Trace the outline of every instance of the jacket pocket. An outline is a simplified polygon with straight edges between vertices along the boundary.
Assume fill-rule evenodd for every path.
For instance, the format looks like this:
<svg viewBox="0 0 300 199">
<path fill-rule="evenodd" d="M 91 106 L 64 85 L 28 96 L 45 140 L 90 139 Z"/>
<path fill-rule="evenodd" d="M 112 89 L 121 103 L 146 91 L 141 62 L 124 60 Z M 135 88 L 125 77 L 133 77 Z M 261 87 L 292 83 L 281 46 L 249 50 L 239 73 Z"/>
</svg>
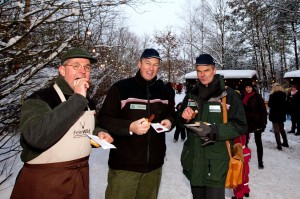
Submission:
<svg viewBox="0 0 300 199">
<path fill-rule="evenodd" d="M 183 168 L 183 173 L 188 177 L 186 178 L 190 179 L 193 166 L 194 152 L 190 143 L 188 139 L 184 144 L 183 149 L 181 155 L 181 164 Z"/>
<path fill-rule="evenodd" d="M 217 186 L 221 186 L 221 187 L 225 185 L 226 175 L 227 177 L 228 165 L 228 161 L 221 160 L 217 159 L 206 159 L 205 162 L 206 166 L 205 167 L 204 184 L 209 185 Z"/>
</svg>

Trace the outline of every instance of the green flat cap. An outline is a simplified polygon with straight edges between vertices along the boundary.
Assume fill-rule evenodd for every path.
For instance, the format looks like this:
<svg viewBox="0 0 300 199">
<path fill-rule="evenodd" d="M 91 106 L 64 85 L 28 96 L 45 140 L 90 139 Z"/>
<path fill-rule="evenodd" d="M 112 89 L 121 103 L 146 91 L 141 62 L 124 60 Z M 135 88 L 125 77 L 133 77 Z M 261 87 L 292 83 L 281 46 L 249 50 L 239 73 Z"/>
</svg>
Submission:
<svg viewBox="0 0 300 199">
<path fill-rule="evenodd" d="M 90 53 L 80 48 L 74 48 L 69 50 L 62 56 L 61 61 L 62 65 L 67 59 L 74 58 L 85 58 L 89 59 L 92 64 L 96 63 L 97 61 Z"/>
</svg>

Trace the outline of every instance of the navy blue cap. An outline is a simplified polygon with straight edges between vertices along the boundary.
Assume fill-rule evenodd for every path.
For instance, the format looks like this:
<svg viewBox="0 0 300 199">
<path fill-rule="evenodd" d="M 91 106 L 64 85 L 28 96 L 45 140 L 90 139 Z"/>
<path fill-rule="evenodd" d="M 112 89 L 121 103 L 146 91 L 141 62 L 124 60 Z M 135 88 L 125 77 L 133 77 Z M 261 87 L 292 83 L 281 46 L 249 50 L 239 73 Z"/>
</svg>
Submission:
<svg viewBox="0 0 300 199">
<path fill-rule="evenodd" d="M 159 53 L 154 49 L 152 48 L 148 48 L 150 49 L 145 49 L 140 58 L 142 59 L 143 58 L 156 58 L 160 60 L 161 60 Z"/>
<path fill-rule="evenodd" d="M 209 54 L 202 54 L 196 58 L 196 64 L 195 62 L 196 67 L 198 65 L 215 65 L 215 61 L 211 55 Z"/>
</svg>

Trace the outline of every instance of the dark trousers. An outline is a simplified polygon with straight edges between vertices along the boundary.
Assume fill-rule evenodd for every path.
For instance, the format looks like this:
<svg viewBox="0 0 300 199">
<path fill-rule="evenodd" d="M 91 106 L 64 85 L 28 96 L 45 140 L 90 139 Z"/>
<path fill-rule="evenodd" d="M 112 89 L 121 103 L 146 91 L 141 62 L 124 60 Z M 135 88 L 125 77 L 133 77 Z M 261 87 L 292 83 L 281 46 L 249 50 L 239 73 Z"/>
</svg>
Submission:
<svg viewBox="0 0 300 199">
<path fill-rule="evenodd" d="M 256 131 L 254 131 L 254 137 L 257 149 L 257 154 L 258 162 L 259 164 L 263 163 L 263 151 L 262 138 L 261 140 L 262 134 L 263 132 L 260 130 Z M 246 133 L 246 147 L 248 147 L 249 139 L 249 133 Z"/>
<path fill-rule="evenodd" d="M 292 132 L 296 132 L 296 121 L 294 120 L 290 121 L 292 122 L 291 130 Z"/>
<path fill-rule="evenodd" d="M 225 199 L 225 188 L 213 188 L 209 187 L 195 186 L 191 186 L 192 193 L 193 195 L 193 199 Z"/>
<path fill-rule="evenodd" d="M 284 129 L 284 123 L 282 122 L 272 122 L 273 126 L 274 133 L 275 135 L 275 139 L 278 147 L 281 147 L 282 143 L 281 145 L 281 138 L 282 136 L 283 144 L 288 144 L 287 136 Z"/>
<path fill-rule="evenodd" d="M 180 126 L 176 126 L 176 129 L 174 135 L 174 140 L 176 140 L 177 141 L 179 137 L 179 133 L 181 135 L 181 139 L 184 140 L 186 137 L 186 132 L 185 128 L 181 128 Z"/>
<path fill-rule="evenodd" d="M 262 131 L 255 131 L 254 134 L 255 141 L 257 149 L 257 153 L 258 163 L 263 163 L 263 159 L 262 161 L 263 155 L 263 151 L 262 138 L 261 140 L 262 135 Z"/>
</svg>

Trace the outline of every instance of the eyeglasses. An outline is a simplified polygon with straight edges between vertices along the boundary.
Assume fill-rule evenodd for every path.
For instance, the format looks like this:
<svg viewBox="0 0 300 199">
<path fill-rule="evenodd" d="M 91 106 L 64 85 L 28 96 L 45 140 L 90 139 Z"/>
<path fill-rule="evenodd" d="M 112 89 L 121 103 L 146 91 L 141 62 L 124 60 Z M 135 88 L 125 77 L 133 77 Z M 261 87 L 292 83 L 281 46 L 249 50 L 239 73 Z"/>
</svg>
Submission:
<svg viewBox="0 0 300 199">
<path fill-rule="evenodd" d="M 90 72 L 91 68 L 91 64 L 90 66 L 89 64 L 84 66 L 78 63 L 73 63 L 75 64 L 63 65 L 66 66 L 71 66 L 76 70 L 80 70 L 83 66 L 86 72 Z"/>
</svg>

